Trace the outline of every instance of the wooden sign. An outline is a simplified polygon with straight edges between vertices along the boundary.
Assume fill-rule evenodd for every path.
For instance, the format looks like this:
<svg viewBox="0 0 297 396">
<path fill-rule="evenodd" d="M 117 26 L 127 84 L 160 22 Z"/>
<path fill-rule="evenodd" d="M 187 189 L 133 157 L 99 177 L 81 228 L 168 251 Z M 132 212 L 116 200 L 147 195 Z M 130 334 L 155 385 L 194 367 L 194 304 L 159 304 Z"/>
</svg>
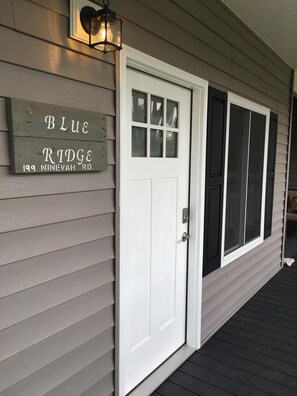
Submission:
<svg viewBox="0 0 297 396">
<path fill-rule="evenodd" d="M 7 99 L 8 121 L 10 133 L 10 140 L 12 159 L 12 173 L 48 173 L 101 171 L 107 169 L 106 118 L 103 114 L 52 105 L 17 99 Z"/>
</svg>

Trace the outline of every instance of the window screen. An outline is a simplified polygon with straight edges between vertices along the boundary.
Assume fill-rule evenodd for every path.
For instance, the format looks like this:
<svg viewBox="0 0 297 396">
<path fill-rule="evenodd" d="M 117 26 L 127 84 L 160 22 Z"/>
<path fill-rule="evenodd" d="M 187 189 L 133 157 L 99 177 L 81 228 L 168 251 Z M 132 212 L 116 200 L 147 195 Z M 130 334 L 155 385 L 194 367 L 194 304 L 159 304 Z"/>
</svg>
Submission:
<svg viewBox="0 0 297 396">
<path fill-rule="evenodd" d="M 227 179 L 226 204 L 225 211 L 225 255 L 226 255 L 260 236 L 261 226 L 262 195 L 265 136 L 266 115 L 256 113 L 231 103 L 230 110 L 229 137 L 228 156 Z"/>
<path fill-rule="evenodd" d="M 248 183 L 247 194 L 246 225 L 245 244 L 260 236 L 261 218 L 262 195 L 263 175 L 263 162 L 265 138 L 265 127 L 266 119 L 264 115 L 252 112 L 251 117 L 250 140 L 249 151 Z"/>
</svg>

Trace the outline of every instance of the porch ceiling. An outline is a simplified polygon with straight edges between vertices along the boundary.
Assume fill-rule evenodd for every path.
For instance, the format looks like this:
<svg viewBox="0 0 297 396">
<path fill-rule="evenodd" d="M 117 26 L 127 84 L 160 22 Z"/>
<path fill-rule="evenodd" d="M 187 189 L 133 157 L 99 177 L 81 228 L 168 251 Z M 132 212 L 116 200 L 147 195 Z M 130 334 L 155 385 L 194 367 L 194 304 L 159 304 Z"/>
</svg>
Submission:
<svg viewBox="0 0 297 396">
<path fill-rule="evenodd" d="M 232 10 L 236 13 L 238 17 L 242 20 L 284 60 L 292 68 L 297 69 L 297 0 L 221 0 Z"/>
</svg>

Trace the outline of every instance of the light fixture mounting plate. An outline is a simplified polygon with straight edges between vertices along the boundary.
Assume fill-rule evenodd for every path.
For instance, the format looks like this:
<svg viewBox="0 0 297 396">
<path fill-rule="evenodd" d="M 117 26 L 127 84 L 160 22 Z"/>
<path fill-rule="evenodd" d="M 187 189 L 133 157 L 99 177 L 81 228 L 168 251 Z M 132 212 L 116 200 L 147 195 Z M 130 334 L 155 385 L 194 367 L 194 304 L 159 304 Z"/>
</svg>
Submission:
<svg viewBox="0 0 297 396">
<path fill-rule="evenodd" d="M 82 9 L 86 6 L 93 8 L 97 11 L 103 8 L 100 6 L 90 1 L 86 0 L 70 0 L 70 37 L 86 44 L 89 44 L 89 36 L 82 26 L 81 21 L 80 14 Z"/>
<path fill-rule="evenodd" d="M 81 24 L 84 30 L 88 35 L 89 33 L 90 19 L 96 15 L 96 10 L 92 7 L 86 6 L 82 8 L 80 14 L 80 18 Z"/>
</svg>

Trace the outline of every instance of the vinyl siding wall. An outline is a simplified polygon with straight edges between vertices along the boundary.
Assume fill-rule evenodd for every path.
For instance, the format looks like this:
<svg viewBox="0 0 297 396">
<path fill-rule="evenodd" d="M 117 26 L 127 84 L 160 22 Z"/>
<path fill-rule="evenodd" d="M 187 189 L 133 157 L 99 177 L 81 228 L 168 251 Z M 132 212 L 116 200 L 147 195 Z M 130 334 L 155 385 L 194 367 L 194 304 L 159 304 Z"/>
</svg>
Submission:
<svg viewBox="0 0 297 396">
<path fill-rule="evenodd" d="M 289 190 L 297 190 L 297 99 L 295 96 L 294 98 L 293 106 L 294 112 L 293 110 L 292 125 L 291 147 L 290 159 L 289 176 Z"/>
<path fill-rule="evenodd" d="M 0 394 L 4 396 L 77 395 L 111 395 L 114 387 L 114 234 L 115 144 L 115 72 L 114 55 L 104 56 L 69 38 L 69 0 L 1 0 L 0 9 L 0 220 Z M 12 175 L 9 171 L 8 133 L 5 97 L 13 97 L 103 113 L 107 114 L 108 146 L 108 170 L 103 172 L 76 174 Z"/>
<path fill-rule="evenodd" d="M 69 38 L 69 0 L 1 0 L 0 9 L 0 279 L 0 394 L 13 396 L 68 395 L 108 395 L 114 392 L 114 285 L 115 91 L 115 68 L 114 55 L 103 55 Z M 207 276 L 203 282 L 203 340 L 207 339 L 243 302 L 279 269 L 282 239 L 284 198 L 287 157 L 291 70 L 245 27 L 217 0 L 186 0 L 181 3 L 176 0 L 113 0 L 111 5 L 124 19 L 124 40 L 126 44 L 209 81 L 215 87 L 236 93 L 269 107 L 279 115 L 278 143 L 272 236 L 261 246 L 230 265 Z M 104 172 L 83 174 L 29 175 L 10 175 L 9 170 L 8 136 L 5 103 L 5 97 L 14 97 L 98 112 L 107 113 L 108 141 L 108 170 Z"/>
<path fill-rule="evenodd" d="M 280 59 L 218 0 L 186 0 L 182 2 L 175 0 L 113 0 L 113 7 L 124 18 L 124 40 L 128 45 L 209 81 L 209 84 L 219 89 L 232 92 L 269 108 L 278 115 L 278 130 L 272 235 L 260 246 L 227 266 L 213 272 L 203 279 L 202 334 L 203 342 L 207 339 L 250 297 L 270 278 L 280 269 L 282 243 L 284 202 L 286 179 L 292 70 Z"/>
</svg>

